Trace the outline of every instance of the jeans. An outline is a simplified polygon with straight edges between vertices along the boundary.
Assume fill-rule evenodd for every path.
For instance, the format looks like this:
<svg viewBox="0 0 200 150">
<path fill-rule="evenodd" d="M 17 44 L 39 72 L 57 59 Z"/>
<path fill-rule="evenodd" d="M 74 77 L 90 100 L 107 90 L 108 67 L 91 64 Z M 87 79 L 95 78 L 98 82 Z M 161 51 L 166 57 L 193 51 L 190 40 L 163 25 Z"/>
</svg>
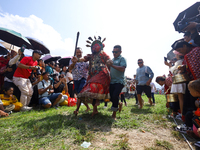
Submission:
<svg viewBox="0 0 200 150">
<path fill-rule="evenodd" d="M 74 82 L 75 90 L 77 94 L 80 93 L 80 92 L 85 84 L 86 83 L 86 79 L 85 78 L 81 78 L 81 80 L 74 80 Z"/>
<path fill-rule="evenodd" d="M 118 110 L 119 100 L 119 94 L 120 94 L 122 89 L 124 86 L 125 85 L 118 83 L 114 83 L 116 84 L 110 84 L 109 90 L 110 94 L 110 99 L 112 103 L 111 111 L 112 110 L 113 111 L 117 111 Z"/>
<path fill-rule="evenodd" d="M 46 97 L 39 98 L 39 104 L 47 105 L 49 103 L 54 103 L 54 102 L 58 97 L 61 93 L 52 93 L 52 94 Z"/>
<path fill-rule="evenodd" d="M 153 103 L 155 103 L 154 93 L 151 93 L 151 96 L 153 100 Z"/>
</svg>

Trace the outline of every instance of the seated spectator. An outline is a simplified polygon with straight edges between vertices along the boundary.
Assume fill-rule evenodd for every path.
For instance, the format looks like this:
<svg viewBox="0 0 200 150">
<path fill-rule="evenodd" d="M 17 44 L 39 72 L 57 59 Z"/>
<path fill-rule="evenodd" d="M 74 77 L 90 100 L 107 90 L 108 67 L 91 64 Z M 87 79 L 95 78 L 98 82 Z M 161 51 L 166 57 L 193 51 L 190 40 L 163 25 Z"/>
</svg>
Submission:
<svg viewBox="0 0 200 150">
<path fill-rule="evenodd" d="M 65 77 L 67 72 L 67 68 L 68 67 L 64 66 L 63 65 L 61 73 L 59 73 L 64 75 L 64 79 Z"/>
<path fill-rule="evenodd" d="M 66 82 L 68 86 L 68 92 L 71 98 L 74 98 L 74 83 L 73 79 L 72 70 L 69 68 L 68 68 L 66 76 Z"/>
<path fill-rule="evenodd" d="M 56 62 L 52 61 L 50 62 L 49 62 L 47 66 L 45 68 L 45 72 L 48 72 L 50 74 L 48 75 L 53 75 L 54 74 L 54 70 L 53 70 L 55 67 L 55 63 Z"/>
<path fill-rule="evenodd" d="M 61 69 L 60 68 L 58 64 L 55 65 L 54 73 L 52 74 L 57 74 L 59 77 Z"/>
<path fill-rule="evenodd" d="M 5 112 L 3 111 L 5 111 L 3 105 L 2 101 L 1 100 L 0 98 L 0 117 L 4 117 L 9 116 L 9 114 Z"/>
<path fill-rule="evenodd" d="M 54 90 L 54 92 L 57 93 L 62 93 L 63 95 L 59 102 L 57 103 L 59 104 L 65 100 L 69 99 L 68 98 L 68 87 L 66 82 L 66 78 L 65 80 L 64 75 L 60 74 L 62 75 L 59 75 L 59 78 L 56 73 L 53 77 L 54 81 L 54 86 L 53 84 Z"/>
<path fill-rule="evenodd" d="M 13 76 L 22 56 L 23 52 L 22 53 L 20 49 L 19 48 L 18 53 L 16 51 L 12 50 L 11 51 L 11 58 L 7 65 L 6 70 L 4 74 L 5 78 L 4 76 L 4 87 L 12 87 L 14 88 L 14 92 L 13 94 L 18 98 L 16 99 L 20 99 L 20 97 L 21 93 L 19 89 L 13 82 Z"/>
<path fill-rule="evenodd" d="M 35 72 L 32 72 L 31 77 L 30 75 L 30 80 L 32 84 L 33 88 L 33 93 L 29 106 L 33 106 L 34 107 L 38 105 L 39 105 L 38 92 L 38 86 L 37 86 L 40 81 L 41 81 L 41 78 L 43 78 L 41 74 L 41 72 L 37 72 L 39 71 Z"/>
<path fill-rule="evenodd" d="M 62 97 L 62 93 L 54 93 L 52 82 L 49 78 L 49 73 L 47 72 L 45 72 L 41 75 L 43 75 L 43 79 L 42 81 L 38 83 L 38 88 L 39 100 L 39 104 L 40 104 L 45 108 L 56 107 L 56 106 Z"/>
<path fill-rule="evenodd" d="M 18 102 L 18 100 L 14 94 L 13 96 L 13 91 L 14 91 L 13 87 L 4 87 L 4 94 L 0 94 L 0 98 L 2 101 L 5 108 L 5 112 L 8 108 L 13 110 L 16 111 L 20 111 L 21 107 L 23 106 L 22 103 Z"/>
<path fill-rule="evenodd" d="M 193 126 L 193 131 L 187 131 L 187 134 L 195 138 L 200 138 L 200 125 L 198 120 L 198 122 L 194 120 L 197 120 L 195 119 L 199 120 L 200 114 L 200 79 L 195 80 L 191 81 L 190 81 L 188 85 L 188 90 L 189 88 L 190 94 L 194 97 L 198 97 L 198 98 L 195 102 L 195 107 L 196 105 L 197 109 L 198 110 L 194 111 L 194 114 L 190 116 L 193 117 L 193 115 L 196 116 L 198 116 L 193 118 L 193 124 L 192 123 L 192 122 L 189 122 L 193 125 L 190 125 Z M 187 121 L 191 121 L 190 119 Z"/>
</svg>

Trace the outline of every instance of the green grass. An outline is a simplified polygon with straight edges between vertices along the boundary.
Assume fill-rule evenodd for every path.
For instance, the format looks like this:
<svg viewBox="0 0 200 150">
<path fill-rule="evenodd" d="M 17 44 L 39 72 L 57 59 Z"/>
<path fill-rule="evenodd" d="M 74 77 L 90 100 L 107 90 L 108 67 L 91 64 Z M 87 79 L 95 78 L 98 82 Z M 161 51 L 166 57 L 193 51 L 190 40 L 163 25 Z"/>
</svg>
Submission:
<svg viewBox="0 0 200 150">
<path fill-rule="evenodd" d="M 15 150 L 36 149 L 85 149 L 80 146 L 83 141 L 92 142 L 96 140 L 99 140 L 106 143 L 109 139 L 103 138 L 98 139 L 98 135 L 112 135 L 111 128 L 118 128 L 126 130 L 132 129 L 136 129 L 139 131 L 145 129 L 146 132 L 151 132 L 155 127 L 160 126 L 167 128 L 171 128 L 171 126 L 165 123 L 168 121 L 166 117 L 168 112 L 165 106 L 166 101 L 164 95 L 155 95 L 156 101 L 156 106 L 150 106 L 146 97 L 143 97 L 145 104 L 142 110 L 139 110 L 135 104 L 135 99 L 127 100 L 128 104 L 128 107 L 123 107 L 121 114 L 117 113 L 117 122 L 111 119 L 112 112 L 110 109 L 112 103 L 108 103 L 108 108 L 106 109 L 103 108 L 104 104 L 102 103 L 98 108 L 99 113 L 95 117 L 91 117 L 91 111 L 88 113 L 85 112 L 86 106 L 81 106 L 79 113 L 77 117 L 72 114 L 76 107 L 59 107 L 59 109 L 35 110 L 28 112 L 20 112 L 11 114 L 8 118 L 0 118 L 0 149 L 4 150 L 15 149 Z M 110 145 L 110 150 L 114 145 L 115 149 L 130 149 L 128 142 L 128 138 L 125 134 L 123 135 L 119 135 L 120 140 Z M 160 142 L 162 146 L 167 147 L 171 144 L 167 143 Z M 100 147 L 94 147 L 90 146 L 93 149 Z M 154 125 L 152 128 L 148 125 Z M 93 107 L 90 105 L 91 109 Z"/>
</svg>

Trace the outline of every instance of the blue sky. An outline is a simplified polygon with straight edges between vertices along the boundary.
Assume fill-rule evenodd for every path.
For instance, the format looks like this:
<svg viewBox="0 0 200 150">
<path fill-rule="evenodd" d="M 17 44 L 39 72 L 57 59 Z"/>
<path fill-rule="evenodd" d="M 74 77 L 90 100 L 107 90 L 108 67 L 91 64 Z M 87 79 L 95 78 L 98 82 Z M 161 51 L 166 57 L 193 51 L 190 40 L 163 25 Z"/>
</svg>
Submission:
<svg viewBox="0 0 200 150">
<path fill-rule="evenodd" d="M 89 48 L 85 47 L 87 38 L 90 36 L 99 35 L 103 38 L 106 37 L 105 46 L 104 51 L 113 59 L 112 50 L 114 45 L 118 44 L 122 46 L 122 54 L 127 60 L 128 65 L 125 74 L 131 78 L 138 68 L 137 61 L 138 58 L 143 58 L 145 65 L 150 66 L 155 74 L 154 81 L 156 76 L 166 74 L 168 73 L 168 68 L 164 65 L 164 61 L 163 57 L 171 50 L 171 44 L 176 40 L 182 38 L 183 34 L 180 34 L 174 30 L 173 22 L 179 13 L 196 2 L 193 0 L 170 0 L 166 1 L 160 0 L 144 0 L 140 1 L 126 0 L 121 1 L 117 0 L 56 0 L 0 0 L 0 27 L 3 27 L 11 29 L 21 33 L 22 35 L 36 38 L 44 42 L 44 43 L 50 50 L 52 55 L 58 55 L 62 57 L 73 55 L 75 46 L 76 34 L 79 30 L 80 34 L 78 46 L 82 47 L 84 55 L 91 53 Z M 26 50 L 27 54 L 32 51 Z"/>
</svg>

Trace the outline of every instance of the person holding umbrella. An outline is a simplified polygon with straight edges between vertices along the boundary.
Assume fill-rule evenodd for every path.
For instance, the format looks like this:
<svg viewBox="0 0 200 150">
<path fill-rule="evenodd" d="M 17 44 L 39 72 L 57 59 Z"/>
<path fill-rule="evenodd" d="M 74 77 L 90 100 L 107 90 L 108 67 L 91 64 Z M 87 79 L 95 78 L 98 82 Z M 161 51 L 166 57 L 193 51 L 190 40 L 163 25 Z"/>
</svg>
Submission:
<svg viewBox="0 0 200 150">
<path fill-rule="evenodd" d="M 13 79 L 14 84 L 18 87 L 21 92 L 20 101 L 23 105 L 23 108 L 22 106 L 21 111 L 25 111 L 33 109 L 31 108 L 33 107 L 28 107 L 29 104 L 33 93 L 33 90 L 32 85 L 29 79 L 29 78 L 31 74 L 32 70 L 36 70 L 39 68 L 37 67 L 36 67 L 38 63 L 37 62 L 40 58 L 43 53 L 42 52 L 38 50 L 34 50 L 32 54 L 32 56 L 28 57 L 24 57 L 20 62 L 14 74 Z"/>
</svg>

